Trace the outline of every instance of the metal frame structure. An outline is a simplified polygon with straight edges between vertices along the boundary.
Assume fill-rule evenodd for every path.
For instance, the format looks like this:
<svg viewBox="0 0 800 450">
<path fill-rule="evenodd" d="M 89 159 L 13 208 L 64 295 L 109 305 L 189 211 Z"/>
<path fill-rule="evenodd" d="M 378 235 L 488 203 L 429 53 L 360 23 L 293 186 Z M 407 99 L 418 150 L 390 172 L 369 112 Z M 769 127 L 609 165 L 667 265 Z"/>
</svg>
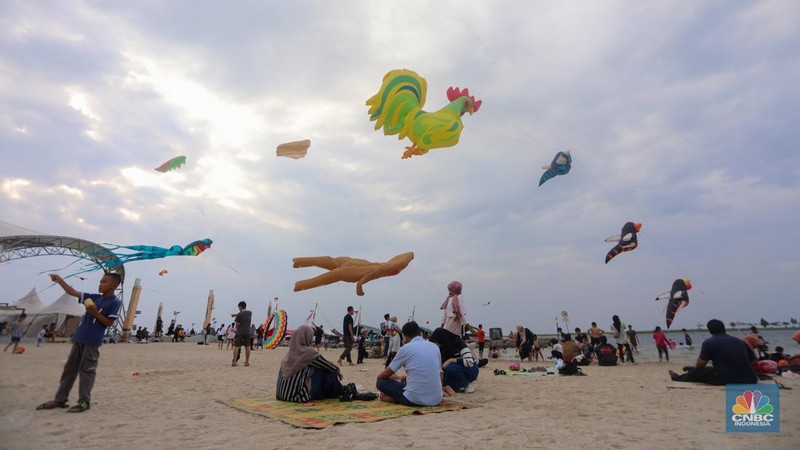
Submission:
<svg viewBox="0 0 800 450">
<path fill-rule="evenodd" d="M 123 301 L 125 272 L 124 265 L 114 253 L 101 245 L 81 239 L 63 236 L 43 235 L 13 235 L 11 236 L 0 236 L 0 262 L 31 257 L 51 255 L 71 256 L 92 261 L 106 272 L 116 273 L 120 275 L 122 281 L 118 288 L 118 296 Z M 121 317 L 125 317 L 124 300 L 121 309 Z M 113 330 L 117 331 L 119 320 L 113 324 Z"/>
</svg>

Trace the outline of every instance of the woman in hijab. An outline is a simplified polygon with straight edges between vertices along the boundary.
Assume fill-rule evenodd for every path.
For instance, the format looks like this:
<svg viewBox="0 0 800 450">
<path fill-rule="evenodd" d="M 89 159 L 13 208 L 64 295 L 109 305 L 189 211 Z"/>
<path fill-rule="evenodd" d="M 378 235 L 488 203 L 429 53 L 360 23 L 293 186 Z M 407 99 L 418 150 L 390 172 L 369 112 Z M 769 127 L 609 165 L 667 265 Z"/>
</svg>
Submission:
<svg viewBox="0 0 800 450">
<path fill-rule="evenodd" d="M 343 377 L 338 366 L 327 360 L 314 348 L 313 331 L 311 327 L 303 325 L 297 328 L 292 336 L 288 352 L 281 364 L 277 380 L 276 399 L 281 400 L 300 403 L 327 398 L 339 398 L 342 391 L 342 386 L 340 381 Z"/>
<path fill-rule="evenodd" d="M 440 308 L 443 312 L 442 327 L 449 331 L 457 336 L 462 336 L 462 326 L 465 322 L 465 315 L 459 297 L 462 291 L 462 283 L 458 281 L 453 281 L 447 285 L 448 296 Z"/>
<path fill-rule="evenodd" d="M 428 340 L 439 346 L 441 355 L 443 373 L 443 386 L 448 386 L 457 392 L 464 392 L 471 393 L 475 390 L 471 383 L 477 379 L 479 372 L 478 364 L 466 343 L 458 336 L 443 328 L 438 328 L 432 332 Z"/>
<path fill-rule="evenodd" d="M 611 330 L 614 338 L 615 338 L 619 354 L 619 359 L 620 363 L 623 363 L 626 355 L 628 362 L 635 363 L 630 344 L 628 342 L 628 338 L 626 334 L 626 325 L 620 320 L 619 316 L 615 315 L 612 318 Z"/>
</svg>

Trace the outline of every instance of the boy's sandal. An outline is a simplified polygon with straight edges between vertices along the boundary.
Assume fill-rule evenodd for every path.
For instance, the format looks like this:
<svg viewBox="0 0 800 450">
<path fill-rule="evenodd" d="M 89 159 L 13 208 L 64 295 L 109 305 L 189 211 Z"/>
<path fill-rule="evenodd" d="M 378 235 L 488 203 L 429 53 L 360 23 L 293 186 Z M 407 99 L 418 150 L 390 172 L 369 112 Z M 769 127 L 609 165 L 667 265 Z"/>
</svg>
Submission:
<svg viewBox="0 0 800 450">
<path fill-rule="evenodd" d="M 50 400 L 41 404 L 36 407 L 36 410 L 46 410 L 58 408 L 66 408 L 69 406 L 67 401 L 59 402 L 54 400 Z"/>
<path fill-rule="evenodd" d="M 90 409 L 90 403 L 85 401 L 78 404 L 68 409 L 67 412 L 76 413 L 83 412 Z"/>
</svg>

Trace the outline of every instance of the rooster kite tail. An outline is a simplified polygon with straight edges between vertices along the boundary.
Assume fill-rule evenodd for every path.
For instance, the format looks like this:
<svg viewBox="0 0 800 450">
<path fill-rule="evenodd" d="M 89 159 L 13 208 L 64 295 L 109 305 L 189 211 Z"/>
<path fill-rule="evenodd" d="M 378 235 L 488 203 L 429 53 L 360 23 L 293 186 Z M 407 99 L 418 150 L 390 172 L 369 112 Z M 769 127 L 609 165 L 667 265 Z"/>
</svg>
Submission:
<svg viewBox="0 0 800 450">
<path fill-rule="evenodd" d="M 368 112 L 371 121 L 376 121 L 375 130 L 383 127 L 385 135 L 399 134 L 398 139 L 406 138 L 402 131 L 406 120 L 413 120 L 424 104 L 426 97 L 427 85 L 426 80 L 413 71 L 401 69 L 391 71 L 385 75 L 380 90 L 366 101 L 366 105 L 370 107 Z"/>
</svg>

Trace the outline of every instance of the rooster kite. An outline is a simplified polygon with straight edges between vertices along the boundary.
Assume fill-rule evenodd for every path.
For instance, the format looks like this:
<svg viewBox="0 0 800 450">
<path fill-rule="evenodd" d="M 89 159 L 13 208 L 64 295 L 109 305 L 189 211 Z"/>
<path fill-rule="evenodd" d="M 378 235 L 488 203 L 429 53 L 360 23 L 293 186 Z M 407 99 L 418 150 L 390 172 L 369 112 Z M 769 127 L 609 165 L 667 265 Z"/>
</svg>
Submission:
<svg viewBox="0 0 800 450">
<path fill-rule="evenodd" d="M 371 121 L 375 121 L 375 130 L 382 127 L 385 135 L 398 135 L 399 140 L 408 137 L 412 143 L 403 154 L 401 158 L 406 159 L 416 155 L 425 155 L 430 149 L 455 146 L 458 142 L 463 126 L 461 116 L 467 112 L 471 114 L 478 111 L 482 102 L 469 95 L 468 89 L 450 88 L 446 91 L 450 103 L 439 111 L 431 113 L 422 110 L 426 99 L 427 82 L 413 71 L 403 69 L 391 71 L 385 75 L 381 88 L 377 93 L 366 101 Z"/>
<path fill-rule="evenodd" d="M 676 279 L 673 283 L 671 290 L 658 296 L 655 300 L 669 300 L 666 310 L 666 325 L 668 330 L 678 310 L 683 307 L 687 306 L 689 303 L 688 289 L 689 291 L 692 287 L 690 279 Z"/>
<path fill-rule="evenodd" d="M 164 163 L 158 167 L 153 170 L 155 170 L 163 173 L 175 170 L 181 167 L 186 161 L 186 156 L 178 156 Z"/>
<path fill-rule="evenodd" d="M 640 230 L 642 225 L 641 223 L 628 222 L 622 227 L 620 235 L 615 235 L 605 239 L 605 242 L 620 242 L 607 253 L 605 261 L 606 264 L 612 259 L 620 253 L 635 250 L 638 246 L 637 234 Z"/>
<path fill-rule="evenodd" d="M 545 171 L 540 178 L 539 185 L 540 186 L 550 179 L 560 175 L 565 175 L 570 172 L 572 159 L 570 152 L 568 151 L 563 152 L 559 151 L 555 156 L 553 160 L 549 166 L 544 166 L 541 168 L 546 170 Z"/>
</svg>

